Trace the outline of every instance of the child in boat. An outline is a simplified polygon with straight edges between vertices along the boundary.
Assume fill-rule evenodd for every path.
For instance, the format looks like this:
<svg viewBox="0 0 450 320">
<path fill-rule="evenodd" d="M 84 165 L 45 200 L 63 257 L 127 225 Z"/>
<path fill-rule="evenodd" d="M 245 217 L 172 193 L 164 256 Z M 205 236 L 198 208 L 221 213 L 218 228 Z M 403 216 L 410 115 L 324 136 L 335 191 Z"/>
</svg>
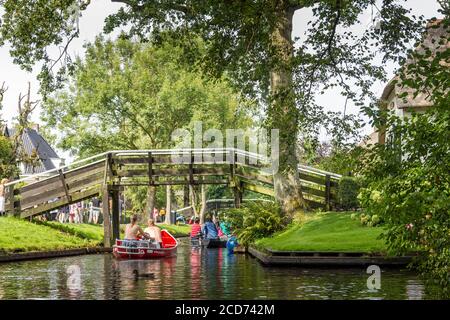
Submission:
<svg viewBox="0 0 450 320">
<path fill-rule="evenodd" d="M 130 223 L 126 225 L 125 232 L 125 240 L 138 240 L 139 236 L 147 239 L 150 238 L 148 234 L 145 233 L 137 223 L 138 219 L 138 217 L 135 213 L 131 218 L 131 219 Z"/>
<path fill-rule="evenodd" d="M 198 217 L 197 216 L 194 220 L 192 225 L 191 226 L 190 237 L 193 238 L 198 238 L 200 236 L 201 232 L 201 227 L 199 223 L 200 221 Z"/>
<path fill-rule="evenodd" d="M 154 239 L 158 248 L 161 248 L 162 246 L 162 241 L 161 232 L 160 228 L 155 225 L 154 219 L 149 219 L 148 222 L 148 226 L 144 231 L 145 233 L 149 235 L 151 239 Z"/>
</svg>

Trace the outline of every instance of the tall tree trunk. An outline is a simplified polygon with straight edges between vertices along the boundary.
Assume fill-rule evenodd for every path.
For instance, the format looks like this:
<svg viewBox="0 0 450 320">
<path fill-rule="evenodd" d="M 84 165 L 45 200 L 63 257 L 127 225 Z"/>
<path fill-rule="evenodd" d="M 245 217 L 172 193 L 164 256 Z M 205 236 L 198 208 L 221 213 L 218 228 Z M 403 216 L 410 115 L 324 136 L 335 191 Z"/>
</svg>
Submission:
<svg viewBox="0 0 450 320">
<path fill-rule="evenodd" d="M 195 189 L 193 185 L 189 185 L 190 196 L 191 200 L 191 204 L 193 212 L 195 217 L 198 217 L 198 213 L 196 208 L 197 202 Z"/>
<path fill-rule="evenodd" d="M 188 207 L 189 205 L 189 185 L 184 185 L 183 188 L 183 205 L 184 207 Z"/>
<path fill-rule="evenodd" d="M 190 206 L 190 196 L 189 185 L 184 185 L 183 188 L 183 207 L 185 208 L 189 206 Z M 192 210 L 191 211 L 192 213 Z"/>
<path fill-rule="evenodd" d="M 203 224 L 205 220 L 206 206 L 206 187 L 203 183 L 201 186 L 201 199 L 200 216 L 200 224 Z"/>
<path fill-rule="evenodd" d="M 295 96 L 292 84 L 292 73 L 291 60 L 293 56 L 293 42 L 291 41 L 292 25 L 292 21 L 294 10 L 290 8 L 287 0 L 285 1 L 279 1 L 277 9 L 278 17 L 276 27 L 271 35 L 271 44 L 275 53 L 275 60 L 270 75 L 271 102 L 269 107 L 268 118 L 271 129 L 279 129 L 279 140 L 278 169 L 274 174 L 274 181 L 275 197 L 280 203 L 285 214 L 291 215 L 300 208 L 303 208 L 305 203 L 302 195 L 298 171 L 298 160 L 296 156 L 296 142 L 298 135 L 298 111 L 296 107 Z"/>
<path fill-rule="evenodd" d="M 156 189 L 156 187 L 154 186 L 149 186 L 148 189 L 147 194 L 147 198 L 146 211 L 144 217 L 145 221 L 146 221 L 150 218 L 154 219 L 153 215 L 153 211 L 155 207 Z"/>
<path fill-rule="evenodd" d="M 170 221 L 171 214 L 172 196 L 171 187 L 172 186 L 168 185 L 166 187 L 166 209 L 165 224 L 171 224 L 171 219 Z"/>
</svg>

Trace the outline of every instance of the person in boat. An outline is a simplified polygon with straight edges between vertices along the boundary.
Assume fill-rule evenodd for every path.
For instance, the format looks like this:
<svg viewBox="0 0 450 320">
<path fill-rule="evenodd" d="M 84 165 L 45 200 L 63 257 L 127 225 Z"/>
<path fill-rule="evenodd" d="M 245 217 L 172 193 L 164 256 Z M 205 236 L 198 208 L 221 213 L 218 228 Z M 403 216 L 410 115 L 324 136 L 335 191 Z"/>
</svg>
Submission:
<svg viewBox="0 0 450 320">
<path fill-rule="evenodd" d="M 225 236 L 230 237 L 231 233 L 230 226 L 229 222 L 228 222 L 221 220 L 219 223 L 219 225 L 224 235 L 227 235 Z"/>
<path fill-rule="evenodd" d="M 205 222 L 202 229 L 202 234 L 203 234 L 205 239 L 218 239 L 218 231 L 215 224 L 213 223 L 211 218 L 209 217 L 208 216 L 205 220 Z"/>
<path fill-rule="evenodd" d="M 194 220 L 192 226 L 191 224 L 191 228 L 190 235 L 191 239 L 198 239 L 201 235 L 201 230 L 200 221 L 198 217 L 197 216 Z"/>
<path fill-rule="evenodd" d="M 138 218 L 139 217 L 136 214 L 132 215 L 130 223 L 126 225 L 125 232 L 125 240 L 137 240 L 142 237 L 146 239 L 150 239 L 150 236 L 143 231 L 141 227 L 137 224 Z"/>
<path fill-rule="evenodd" d="M 162 246 L 162 239 L 161 232 L 160 228 L 155 225 L 155 223 L 154 219 L 148 219 L 148 227 L 143 231 L 150 236 L 150 238 L 154 240 L 158 248 L 161 248 Z"/>
</svg>

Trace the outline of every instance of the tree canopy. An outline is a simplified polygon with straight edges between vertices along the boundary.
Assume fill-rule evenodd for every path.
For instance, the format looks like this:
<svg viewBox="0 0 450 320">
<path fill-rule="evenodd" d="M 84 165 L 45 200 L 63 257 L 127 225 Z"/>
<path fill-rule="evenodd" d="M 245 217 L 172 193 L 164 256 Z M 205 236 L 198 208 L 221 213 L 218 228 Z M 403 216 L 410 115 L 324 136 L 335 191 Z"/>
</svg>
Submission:
<svg viewBox="0 0 450 320">
<path fill-rule="evenodd" d="M 160 46 L 120 38 L 114 41 L 98 37 L 93 43 L 87 44 L 85 58 L 76 58 L 73 75 L 65 87 L 52 93 L 43 105 L 43 119 L 51 127 L 57 130 L 58 144 L 63 149 L 69 151 L 81 158 L 109 150 L 138 149 L 161 149 L 175 146 L 176 141 L 172 141 L 172 133 L 177 129 L 185 129 L 192 132 L 195 123 L 201 122 L 203 131 L 210 129 L 240 128 L 245 129 L 253 124 L 251 114 L 253 102 L 235 93 L 225 79 L 209 80 L 205 79 L 200 72 L 190 69 L 180 58 L 180 48 L 171 43 Z M 156 193 L 155 187 L 149 187 L 148 192 L 143 188 L 128 188 L 127 195 L 136 210 L 143 210 L 147 197 L 147 208 L 146 213 L 151 212 L 155 203 L 160 207 L 162 192 Z"/>
<path fill-rule="evenodd" d="M 168 37 L 177 40 L 183 49 L 184 58 L 217 78 L 225 73 L 244 94 L 260 98 L 266 108 L 266 125 L 270 128 L 280 129 L 279 169 L 275 176 L 275 192 L 287 213 L 303 205 L 297 169 L 296 142 L 299 132 L 317 131 L 318 120 L 327 116 L 314 101 L 314 92 L 340 86 L 343 94 L 360 106 L 368 98 L 374 98 L 369 88 L 375 79 L 384 79 L 383 62 L 400 60 L 409 42 L 418 35 L 423 27 L 422 20 L 409 15 L 409 10 L 403 7 L 401 1 L 383 0 L 378 6 L 375 0 L 295 0 L 213 1 L 209 0 L 161 1 L 117 0 L 125 5 L 106 19 L 104 31 L 109 32 L 118 27 L 125 27 L 128 36 L 160 44 Z M 39 1 L 18 1 L 6 0 L 0 30 L 0 44 L 7 42 L 11 44 L 11 54 L 17 63 L 27 69 L 38 61 L 45 61 L 40 78 L 44 94 L 53 90 L 54 80 L 61 80 L 66 70 L 71 70 L 70 62 L 56 74 L 54 69 L 55 63 L 66 58 L 65 49 L 57 58 L 50 58 L 47 49 L 55 45 L 66 48 L 72 39 L 78 36 L 78 16 L 89 7 L 90 1 L 65 0 Z M 295 46 L 291 37 L 294 12 L 303 8 L 312 8 L 313 17 L 309 23 L 304 39 Z M 372 25 L 360 35 L 348 29 L 358 24 L 362 14 L 369 10 L 376 12 Z M 198 36 L 206 45 L 206 50 L 198 50 L 194 42 Z M 378 64 L 374 63 L 377 53 L 382 61 Z"/>
<path fill-rule="evenodd" d="M 125 39 L 113 41 L 98 37 L 94 43 L 86 45 L 86 56 L 82 59 L 78 57 L 74 67 L 74 73 L 66 88 L 57 91 L 49 97 L 44 105 L 43 119 L 51 126 L 58 130 L 60 138 L 60 146 L 64 149 L 69 150 L 81 157 L 113 149 L 145 149 L 168 148 L 172 146 L 171 133 L 178 128 L 191 128 L 194 121 L 202 121 L 204 130 L 211 128 L 221 129 L 230 127 L 245 128 L 251 124 L 249 102 L 233 92 L 225 80 L 211 81 L 205 80 L 199 72 L 189 70 L 185 63 L 180 62 L 180 49 L 170 44 L 158 47 Z"/>
</svg>

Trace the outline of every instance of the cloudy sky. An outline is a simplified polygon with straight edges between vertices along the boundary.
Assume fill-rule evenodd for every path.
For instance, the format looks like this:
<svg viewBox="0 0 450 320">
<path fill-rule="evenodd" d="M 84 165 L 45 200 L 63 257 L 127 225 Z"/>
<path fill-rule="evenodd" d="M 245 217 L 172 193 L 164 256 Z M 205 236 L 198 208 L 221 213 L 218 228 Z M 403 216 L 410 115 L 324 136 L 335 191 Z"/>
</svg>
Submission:
<svg viewBox="0 0 450 320">
<path fill-rule="evenodd" d="M 9 54 L 9 48 L 6 46 L 0 48 L 0 86 L 4 81 L 8 88 L 3 103 L 2 117 L 10 124 L 17 111 L 17 101 L 20 92 L 26 92 L 28 81 L 32 84 L 33 100 L 39 99 L 37 92 L 39 89 L 39 84 L 36 79 L 36 75 L 40 69 L 38 65 L 33 72 L 29 73 L 22 70 L 14 64 Z M 120 4 L 110 2 L 110 0 L 93 0 L 87 11 L 84 12 L 80 20 L 80 37 L 74 41 L 69 49 L 71 55 L 83 55 L 83 44 L 93 40 L 97 34 L 101 33 L 105 17 L 114 12 L 120 7 Z M 423 15 L 427 18 L 438 17 L 438 11 L 439 6 L 436 0 L 407 0 L 406 5 L 413 9 L 412 14 Z M 318 102 L 328 110 L 343 111 L 345 99 L 339 96 L 338 92 L 330 92 L 317 98 Z M 293 37 L 301 37 L 306 28 L 306 24 L 311 16 L 311 10 L 307 9 L 303 9 L 296 12 L 294 17 L 293 32 Z M 363 30 L 370 22 L 370 14 L 361 18 L 361 24 L 355 32 Z M 378 83 L 373 90 L 379 95 L 384 87 L 384 83 Z M 397 66 L 389 64 L 386 68 L 390 76 L 392 76 Z M 350 103 L 347 107 L 348 112 L 357 113 L 359 110 Z M 39 122 L 39 117 L 40 111 L 38 108 L 32 116 L 33 121 Z M 370 129 L 368 126 L 364 132 L 369 133 Z"/>
</svg>

